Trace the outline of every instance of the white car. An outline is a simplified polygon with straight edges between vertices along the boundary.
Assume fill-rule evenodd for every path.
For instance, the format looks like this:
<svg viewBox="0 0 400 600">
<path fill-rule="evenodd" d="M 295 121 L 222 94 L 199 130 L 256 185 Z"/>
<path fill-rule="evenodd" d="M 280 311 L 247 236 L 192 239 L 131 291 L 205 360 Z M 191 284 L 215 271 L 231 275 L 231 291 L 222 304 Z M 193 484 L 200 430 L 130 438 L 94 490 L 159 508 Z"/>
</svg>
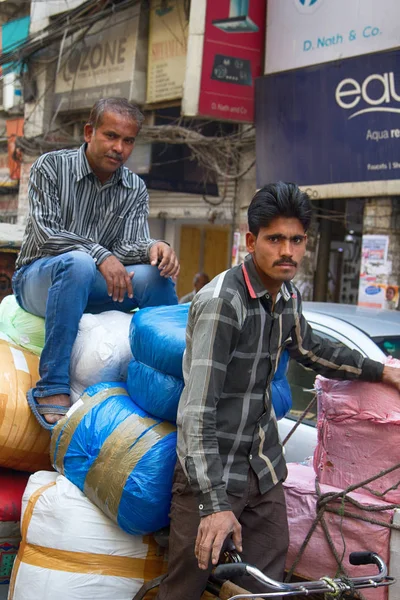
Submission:
<svg viewBox="0 0 400 600">
<path fill-rule="evenodd" d="M 382 362 L 389 355 L 400 359 L 400 312 L 393 310 L 382 310 L 363 308 L 352 305 L 310 302 L 304 302 L 303 307 L 304 316 L 318 335 L 356 350 L 366 357 Z M 315 372 L 304 367 L 292 359 L 289 364 L 287 377 L 291 387 L 293 406 L 289 414 L 278 422 L 280 436 L 283 441 L 312 398 L 314 381 L 316 376 Z M 317 442 L 317 431 L 316 427 L 317 409 L 316 405 L 299 426 L 285 446 L 285 457 L 288 462 L 301 462 L 312 456 Z"/>
</svg>

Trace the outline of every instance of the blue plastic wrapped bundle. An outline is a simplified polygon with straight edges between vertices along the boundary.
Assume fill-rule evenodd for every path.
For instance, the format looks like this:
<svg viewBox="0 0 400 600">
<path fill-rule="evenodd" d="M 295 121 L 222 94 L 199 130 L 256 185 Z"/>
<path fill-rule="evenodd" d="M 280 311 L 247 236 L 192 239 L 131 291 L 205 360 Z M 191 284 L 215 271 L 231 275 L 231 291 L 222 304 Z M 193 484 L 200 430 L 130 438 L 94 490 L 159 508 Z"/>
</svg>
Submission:
<svg viewBox="0 0 400 600">
<path fill-rule="evenodd" d="M 278 420 L 284 417 L 291 408 L 292 406 L 292 399 L 290 386 L 286 376 L 289 361 L 290 357 L 288 352 L 284 351 L 281 355 L 277 370 L 271 385 L 272 402 L 276 417 Z"/>
<path fill-rule="evenodd" d="M 137 404 L 154 416 L 175 422 L 178 403 L 183 387 L 182 361 L 185 348 L 185 335 L 190 303 L 180 305 L 155 307 L 139 310 L 132 319 L 130 329 L 131 348 L 134 358 L 128 369 L 128 391 Z M 281 356 L 277 371 L 272 383 L 272 401 L 277 419 L 284 417 L 292 405 L 290 386 L 286 378 L 287 367 L 289 359 L 288 351 L 284 351 Z"/>
<path fill-rule="evenodd" d="M 178 403 L 184 386 L 184 380 L 161 372 L 133 359 L 130 363 L 128 367 L 127 387 L 129 394 L 136 404 L 151 414 L 157 416 L 158 418 L 174 422 L 176 421 Z"/>
<path fill-rule="evenodd" d="M 190 303 L 178 305 L 146 308 L 138 311 L 132 319 L 130 329 L 130 337 L 132 353 L 136 360 L 157 370 L 181 379 L 183 378 L 182 367 L 182 359 L 185 348 L 185 335 Z"/>
<path fill-rule="evenodd" d="M 91 501 L 124 530 L 131 534 L 147 534 L 168 525 L 173 472 L 176 461 L 176 431 L 175 426 L 150 416 L 133 402 L 129 396 L 125 385 L 118 383 L 104 383 L 90 387 L 76 404 L 76 410 L 68 417 L 61 420 L 53 430 L 50 451 L 54 468 L 82 490 Z"/>
</svg>

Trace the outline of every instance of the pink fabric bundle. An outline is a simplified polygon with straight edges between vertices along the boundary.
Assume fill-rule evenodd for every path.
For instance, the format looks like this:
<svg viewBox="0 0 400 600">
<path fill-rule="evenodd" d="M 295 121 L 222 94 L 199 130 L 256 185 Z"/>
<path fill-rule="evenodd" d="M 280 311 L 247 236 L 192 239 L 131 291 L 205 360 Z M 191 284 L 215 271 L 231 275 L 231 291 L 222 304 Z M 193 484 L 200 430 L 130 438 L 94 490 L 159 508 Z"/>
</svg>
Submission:
<svg viewBox="0 0 400 600">
<path fill-rule="evenodd" d="M 329 380 L 319 376 L 316 380 L 319 407 L 318 412 L 318 442 L 314 455 L 314 468 L 320 482 L 344 489 L 350 485 L 359 483 L 400 462 L 400 394 L 392 387 L 379 383 L 353 382 Z M 386 492 L 382 498 L 388 502 L 400 503 L 400 468 L 370 483 L 363 491 L 375 496 Z M 400 360 L 388 359 L 386 364 L 400 368 Z M 392 486 L 396 489 L 388 491 Z"/>
<path fill-rule="evenodd" d="M 388 563 L 390 554 L 390 529 L 363 521 L 326 512 L 325 518 L 336 549 L 340 555 L 345 552 L 343 564 L 350 576 L 359 576 L 377 572 L 375 566 L 351 566 L 348 561 L 349 554 L 354 551 L 375 551 Z M 315 474 L 312 467 L 291 463 L 288 467 L 288 477 L 284 485 L 288 514 L 290 537 L 290 545 L 286 565 L 287 570 L 292 566 L 316 516 L 317 494 L 315 488 Z M 335 576 L 337 569 L 337 564 L 321 526 L 319 524 L 312 536 L 295 571 L 296 574 L 308 579 L 318 579 L 323 576 Z M 356 514 L 361 514 L 365 517 L 372 516 L 376 519 L 385 523 L 391 523 L 394 511 L 390 509 L 371 514 L 346 503 L 346 510 Z M 388 506 L 384 501 L 375 499 L 364 493 L 353 493 L 349 495 L 363 505 L 376 506 Z M 387 588 L 361 590 L 366 598 L 373 600 L 386 600 L 388 596 Z M 331 486 L 321 485 L 321 494 L 341 491 Z M 337 508 L 341 508 L 341 501 L 329 504 Z"/>
</svg>

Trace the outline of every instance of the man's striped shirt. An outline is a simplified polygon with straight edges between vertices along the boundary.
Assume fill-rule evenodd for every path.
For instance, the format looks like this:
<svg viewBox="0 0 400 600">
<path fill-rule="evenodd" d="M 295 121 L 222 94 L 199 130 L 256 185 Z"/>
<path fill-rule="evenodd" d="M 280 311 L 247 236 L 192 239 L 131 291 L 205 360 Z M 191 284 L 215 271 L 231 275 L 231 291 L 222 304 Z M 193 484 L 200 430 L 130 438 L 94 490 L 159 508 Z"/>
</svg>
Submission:
<svg viewBox="0 0 400 600">
<path fill-rule="evenodd" d="M 284 283 L 273 307 L 271 297 L 258 275 L 250 254 L 243 264 L 221 274 L 199 291 L 191 304 L 186 337 L 186 351 L 183 362 L 185 385 L 178 408 L 178 456 L 199 503 L 200 516 L 231 509 L 226 492 L 240 497 L 244 492 L 250 467 L 257 474 L 261 493 L 265 493 L 286 476 L 286 467 L 271 401 L 270 388 L 282 351 L 287 348 L 292 358 L 329 378 L 381 381 L 383 365 L 347 348 L 316 336 L 303 316 L 300 294 L 292 283 Z"/>
<path fill-rule="evenodd" d="M 103 186 L 91 170 L 85 154 L 86 144 L 77 150 L 61 150 L 42 155 L 33 165 L 31 169 L 28 192 L 29 198 L 29 215 L 20 253 L 17 260 L 17 268 L 30 263 L 38 258 L 56 255 L 75 250 L 86 252 L 92 256 L 98 266 L 112 254 L 125 265 L 149 262 L 149 249 L 156 240 L 150 239 L 147 220 L 149 211 L 147 190 L 143 180 L 122 165 Z"/>
</svg>

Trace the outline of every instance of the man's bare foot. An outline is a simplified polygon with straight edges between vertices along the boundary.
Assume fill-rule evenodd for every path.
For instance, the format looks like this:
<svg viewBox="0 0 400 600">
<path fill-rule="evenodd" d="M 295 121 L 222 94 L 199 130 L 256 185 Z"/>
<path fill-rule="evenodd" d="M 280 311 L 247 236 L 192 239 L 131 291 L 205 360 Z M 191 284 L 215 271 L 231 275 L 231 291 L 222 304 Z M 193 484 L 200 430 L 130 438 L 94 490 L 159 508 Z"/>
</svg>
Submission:
<svg viewBox="0 0 400 600">
<path fill-rule="evenodd" d="M 66 394 L 56 394 L 58 395 L 48 396 L 43 398 L 35 397 L 36 402 L 41 405 L 54 405 L 65 406 L 69 408 L 71 404 L 70 396 Z M 56 414 L 52 414 L 48 414 L 42 415 L 45 420 L 50 424 L 54 424 L 58 422 L 64 415 Z"/>
</svg>

